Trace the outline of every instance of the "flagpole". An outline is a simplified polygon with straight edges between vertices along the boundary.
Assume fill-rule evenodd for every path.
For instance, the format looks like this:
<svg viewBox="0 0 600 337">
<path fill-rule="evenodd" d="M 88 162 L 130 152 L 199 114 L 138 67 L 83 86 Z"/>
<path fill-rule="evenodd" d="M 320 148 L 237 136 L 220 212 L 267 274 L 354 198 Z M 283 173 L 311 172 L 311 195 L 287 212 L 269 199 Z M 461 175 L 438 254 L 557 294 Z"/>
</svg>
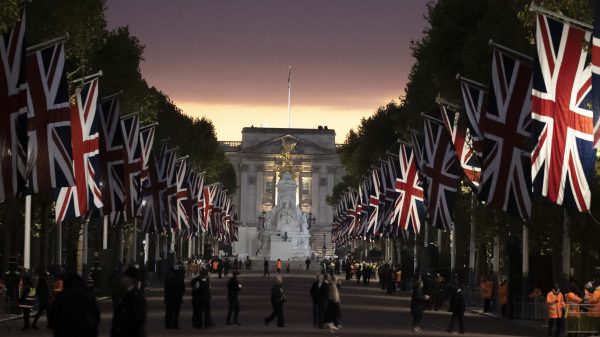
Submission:
<svg viewBox="0 0 600 337">
<path fill-rule="evenodd" d="M 529 63 L 533 62 L 533 58 L 527 55 L 507 47 L 496 43 L 491 39 L 490 39 L 488 43 L 488 45 L 512 56 L 516 58 L 520 58 L 521 59 L 527 63 Z"/>
<path fill-rule="evenodd" d="M 103 229 L 102 242 L 102 246 L 103 250 L 106 250 L 108 247 L 108 215 L 104 215 L 103 220 Z"/>
<path fill-rule="evenodd" d="M 30 194 L 25 197 L 25 213 L 24 236 L 24 247 L 23 262 L 23 266 L 24 270 L 30 270 L 30 260 L 31 254 L 30 250 L 31 246 L 31 209 L 32 195 Z"/>
<path fill-rule="evenodd" d="M 529 7 L 530 11 L 539 13 L 547 16 L 551 16 L 553 18 L 564 23 L 576 26 L 581 29 L 590 31 L 593 30 L 593 26 L 587 23 L 565 16 L 559 13 L 554 12 L 546 9 L 537 5 L 532 1 Z"/>
<path fill-rule="evenodd" d="M 288 128 L 291 128 L 291 67 L 293 66 L 289 65 L 288 84 Z"/>
</svg>

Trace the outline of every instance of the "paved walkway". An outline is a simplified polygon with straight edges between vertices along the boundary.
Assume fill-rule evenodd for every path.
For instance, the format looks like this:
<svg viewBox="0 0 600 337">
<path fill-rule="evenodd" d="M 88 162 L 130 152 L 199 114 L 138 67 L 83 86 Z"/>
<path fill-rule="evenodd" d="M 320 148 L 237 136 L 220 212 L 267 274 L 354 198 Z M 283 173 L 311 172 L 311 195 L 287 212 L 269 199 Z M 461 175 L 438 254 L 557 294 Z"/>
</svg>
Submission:
<svg viewBox="0 0 600 337">
<path fill-rule="evenodd" d="M 147 331 L 149 336 L 390 336 L 449 336 L 444 330 L 449 322 L 450 315 L 447 311 L 426 312 L 422 323 L 423 333 L 414 334 L 411 329 L 411 317 L 409 313 L 409 294 L 405 293 L 389 296 L 379 289 L 376 282 L 364 288 L 351 281 L 343 281 L 341 292 L 342 328 L 333 334 L 327 330 L 319 330 L 312 327 L 312 307 L 309 291 L 314 274 L 284 274 L 284 288 L 288 296 L 285 308 L 286 327 L 264 326 L 263 318 L 270 313 L 270 289 L 273 280 L 256 273 L 239 275 L 243 287 L 240 297 L 241 308 L 240 319 L 242 326 L 225 326 L 226 304 L 226 280 L 213 278 L 213 318 L 217 326 L 208 330 L 196 330 L 191 328 L 191 317 L 192 313 L 189 282 L 186 282 L 186 291 L 180 319 L 181 330 L 164 330 L 164 311 L 162 289 L 152 289 L 146 294 L 149 306 Z M 523 326 L 509 321 L 467 312 L 466 319 L 467 336 L 544 336 L 544 330 Z M 21 326 L 21 320 L 0 323 L 0 336 L 50 336 L 51 332 L 45 329 L 34 331 L 18 331 Z M 101 301 L 102 321 L 100 329 L 100 336 L 109 336 L 111 317 L 111 301 Z M 39 326 L 45 326 L 45 320 L 40 320 Z"/>
</svg>

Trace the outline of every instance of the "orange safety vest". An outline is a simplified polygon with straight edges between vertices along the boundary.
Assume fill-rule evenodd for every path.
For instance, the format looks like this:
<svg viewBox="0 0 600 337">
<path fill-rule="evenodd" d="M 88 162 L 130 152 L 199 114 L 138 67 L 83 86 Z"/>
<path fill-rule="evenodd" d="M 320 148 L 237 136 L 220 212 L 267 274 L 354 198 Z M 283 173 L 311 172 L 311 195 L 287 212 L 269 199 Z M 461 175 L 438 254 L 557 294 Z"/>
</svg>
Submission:
<svg viewBox="0 0 600 337">
<path fill-rule="evenodd" d="M 480 294 L 483 299 L 491 299 L 492 297 L 492 292 L 493 282 L 490 280 L 485 280 L 481 282 L 480 283 Z"/>
<path fill-rule="evenodd" d="M 547 296 L 548 314 L 548 318 L 552 319 L 557 318 L 562 318 L 562 310 L 565 306 L 564 298 L 562 293 L 554 294 L 554 292 L 550 291 Z"/>
<path fill-rule="evenodd" d="M 282 261 L 280 260 L 278 261 L 277 262 L 276 267 L 277 269 L 281 269 L 282 267 Z"/>
<path fill-rule="evenodd" d="M 499 290 L 499 301 L 500 305 L 503 305 L 507 303 L 508 301 L 508 282 L 505 282 L 499 285 L 499 287 L 498 292 Z"/>
<path fill-rule="evenodd" d="M 579 305 L 582 301 L 582 299 L 576 294 L 572 292 L 568 292 L 566 296 L 566 302 L 569 316 L 575 317 L 579 317 L 580 315 L 580 310 Z"/>
<path fill-rule="evenodd" d="M 212 264 L 213 270 L 216 271 L 218 270 L 218 261 L 214 261 Z"/>
<path fill-rule="evenodd" d="M 590 296 L 589 303 L 590 304 L 589 311 L 589 316 L 594 317 L 600 317 L 600 287 L 597 287 L 594 291 Z"/>
</svg>

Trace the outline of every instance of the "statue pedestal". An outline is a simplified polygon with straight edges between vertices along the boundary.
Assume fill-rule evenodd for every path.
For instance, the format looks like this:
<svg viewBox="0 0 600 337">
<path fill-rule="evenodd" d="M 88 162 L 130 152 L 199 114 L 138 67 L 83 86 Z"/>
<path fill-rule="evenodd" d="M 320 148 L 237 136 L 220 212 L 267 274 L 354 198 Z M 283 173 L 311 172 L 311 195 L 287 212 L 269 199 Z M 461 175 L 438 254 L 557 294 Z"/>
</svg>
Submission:
<svg viewBox="0 0 600 337">
<path fill-rule="evenodd" d="M 278 235 L 275 233 L 270 234 L 270 246 L 269 259 L 274 260 L 281 259 L 282 261 L 291 260 L 304 260 L 311 255 L 310 244 L 309 246 L 310 233 L 295 232 L 289 233 L 288 231 L 288 240 L 284 242 L 283 235 Z"/>
</svg>

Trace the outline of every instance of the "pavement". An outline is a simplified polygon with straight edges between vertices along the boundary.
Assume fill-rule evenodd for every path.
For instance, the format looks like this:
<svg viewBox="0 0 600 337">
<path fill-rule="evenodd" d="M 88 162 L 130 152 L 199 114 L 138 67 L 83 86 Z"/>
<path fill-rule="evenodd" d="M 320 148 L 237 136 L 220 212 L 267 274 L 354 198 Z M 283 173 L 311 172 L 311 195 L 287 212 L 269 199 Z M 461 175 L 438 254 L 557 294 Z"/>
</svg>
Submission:
<svg viewBox="0 0 600 337">
<path fill-rule="evenodd" d="M 212 278 L 212 315 L 217 327 L 204 330 L 191 329 L 192 308 L 189 281 L 186 281 L 186 292 L 181 310 L 179 330 L 165 330 L 164 325 L 163 289 L 155 288 L 147 290 L 148 311 L 147 336 L 362 336 L 448 336 L 446 329 L 451 316 L 446 310 L 438 311 L 426 311 L 421 325 L 423 332 L 414 334 L 411 327 L 411 317 L 409 309 L 410 295 L 406 292 L 400 292 L 395 295 L 387 295 L 379 289 L 377 281 L 368 286 L 357 285 L 355 281 L 343 281 L 340 294 L 341 298 L 341 329 L 335 332 L 312 328 L 312 305 L 309 292 L 315 274 L 300 272 L 289 274 L 282 274 L 287 298 L 284 308 L 286 328 L 276 328 L 274 322 L 266 328 L 263 319 L 271 313 L 270 302 L 270 288 L 273 282 L 273 277 L 262 277 L 262 273 L 244 272 L 238 278 L 243 287 L 239 297 L 241 307 L 240 318 L 241 326 L 225 326 L 225 318 L 227 310 L 226 295 L 226 279 Z M 546 330 L 468 311 L 465 315 L 466 336 L 544 336 Z M 52 332 L 44 328 L 46 324 L 44 315 L 38 324 L 40 330 L 19 331 L 23 323 L 20 319 L 0 322 L 0 336 L 6 337 L 17 336 L 51 336 Z M 109 336 L 112 315 L 110 300 L 101 300 L 100 305 L 102 312 L 102 319 L 100 327 L 100 336 Z"/>
</svg>

